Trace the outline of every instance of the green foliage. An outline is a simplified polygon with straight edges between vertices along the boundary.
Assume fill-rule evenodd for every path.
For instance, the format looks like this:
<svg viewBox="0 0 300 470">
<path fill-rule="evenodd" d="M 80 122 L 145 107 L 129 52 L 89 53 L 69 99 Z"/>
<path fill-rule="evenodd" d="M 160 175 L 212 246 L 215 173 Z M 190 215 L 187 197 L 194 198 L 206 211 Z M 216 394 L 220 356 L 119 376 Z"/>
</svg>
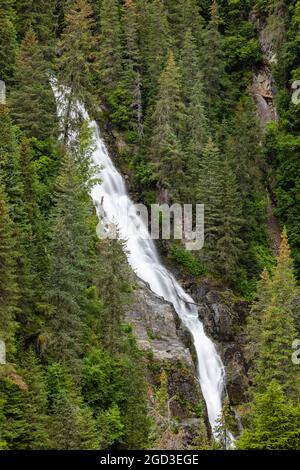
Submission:
<svg viewBox="0 0 300 470">
<path fill-rule="evenodd" d="M 186 272 L 194 276 L 199 276 L 205 273 L 204 268 L 202 264 L 198 258 L 194 256 L 191 252 L 186 250 L 183 246 L 175 244 L 171 247 L 170 254 L 171 258 L 175 260 L 179 265 L 183 266 Z"/>
<path fill-rule="evenodd" d="M 8 14 L 8 12 L 0 8 L 0 80 L 2 80 L 6 83 L 7 87 L 12 81 L 13 74 L 15 69 L 15 65 L 17 49 L 16 32 L 13 24 Z"/>
<path fill-rule="evenodd" d="M 7 348 L 10 353 L 13 349 L 14 343 L 14 333 L 17 325 L 15 322 L 15 317 L 17 310 L 17 294 L 16 271 L 16 248 L 13 236 L 12 222 L 9 215 L 7 200 L 1 184 L 0 189 L 0 287 L 1 296 L 0 294 L 0 337 L 2 340 L 7 342 Z"/>
<path fill-rule="evenodd" d="M 92 11 L 90 5 L 84 0 L 75 0 L 71 5 L 65 15 L 65 27 L 62 33 L 59 46 L 62 52 L 57 60 L 57 76 L 59 85 L 63 85 L 68 87 L 67 100 L 64 111 L 64 141 L 66 142 L 69 134 L 73 127 L 76 128 L 78 117 L 76 111 L 76 101 L 88 102 L 90 106 L 93 104 L 93 81 L 92 76 L 95 71 L 95 57 L 96 41 L 92 34 L 94 23 L 92 17 Z"/>
<path fill-rule="evenodd" d="M 291 343 L 297 335 L 299 294 L 286 241 L 282 246 L 276 266 L 268 244 L 266 221 L 266 185 L 281 224 L 287 226 L 295 267 L 299 272 L 299 138 L 300 108 L 291 101 L 291 82 L 300 78 L 299 1 L 229 0 L 156 0 L 61 0 L 2 0 L 0 12 L 0 78 L 6 81 L 8 106 L 0 104 L 0 335 L 6 342 L 9 361 L 15 361 L 0 370 L 0 449 L 134 449 L 147 447 L 149 427 L 144 365 L 130 328 L 123 323 L 131 304 L 134 279 L 126 261 L 122 241 L 96 239 L 96 219 L 89 193 L 97 180 L 91 158 L 93 148 L 89 127 L 74 111 L 77 100 L 85 102 L 91 115 L 103 115 L 106 129 L 113 137 L 115 129 L 127 145 L 121 162 L 132 177 L 132 189 L 147 205 L 164 196 L 166 202 L 205 203 L 205 245 L 199 254 L 187 251 L 179 244 L 173 244 L 168 255 L 190 276 L 198 277 L 208 270 L 249 298 L 253 298 L 259 272 L 266 269 L 251 311 L 249 355 L 252 381 L 249 423 L 237 447 L 251 449 L 299 448 L 299 434 L 295 427 L 299 416 L 298 404 L 288 401 L 299 393 L 299 380 L 291 361 Z M 263 59 L 256 28 L 250 13 L 254 8 L 266 22 L 264 35 L 279 59 L 272 65 L 277 88 L 276 101 L 279 118 L 262 137 L 250 95 L 253 71 L 261 67 Z M 160 448 L 185 446 L 183 434 L 170 415 L 167 375 L 163 376 L 152 405 Z M 206 430 L 200 424 L 195 446 L 200 449 L 227 448 L 231 414 L 227 401 L 218 424 L 219 444 L 208 438 Z M 48 81 L 52 70 L 58 77 L 58 86 L 68 86 L 63 126 L 64 142 L 58 142 L 54 98 Z M 79 136 L 69 143 L 69 135 L 75 131 Z"/>
<path fill-rule="evenodd" d="M 100 32 L 98 61 L 99 65 L 97 77 L 97 84 L 102 93 L 106 95 L 117 87 L 117 86 L 122 74 L 122 61 L 121 38 L 121 28 L 119 15 L 118 0 L 102 0 L 100 11 Z"/>
<path fill-rule="evenodd" d="M 45 61 L 34 31 L 29 28 L 22 42 L 17 58 L 16 65 L 15 81 L 17 85 L 13 90 L 11 96 L 11 100 L 13 111 L 13 116 L 20 127 L 29 137 L 46 138 L 55 134 L 56 128 L 55 103 L 49 81 L 49 72 L 48 65 Z"/>
<path fill-rule="evenodd" d="M 245 431 L 240 439 L 237 443 L 237 449 L 242 450 L 296 450 L 300 448 L 299 418 L 300 414 L 299 404 L 296 405 L 288 400 L 286 398 L 281 387 L 276 381 L 272 381 L 268 386 L 265 392 L 256 396 L 252 417 L 252 422 L 250 428 Z"/>
<path fill-rule="evenodd" d="M 27 29 L 31 26 L 37 34 L 39 41 L 43 44 L 43 49 L 47 56 L 52 57 L 54 53 L 55 41 L 55 35 L 57 28 L 57 10 L 58 6 L 56 0 L 49 0 L 47 3 L 42 0 L 18 0 L 16 3 L 16 10 L 17 22 L 16 20 L 18 34 L 21 38 L 25 37 Z"/>
<path fill-rule="evenodd" d="M 216 422 L 216 425 L 214 430 L 216 441 L 216 445 L 219 449 L 226 450 L 230 448 L 232 438 L 231 433 L 232 433 L 232 429 L 236 427 L 236 423 L 234 415 L 230 406 L 228 398 L 225 398 L 221 414 L 220 415 Z"/>
<path fill-rule="evenodd" d="M 292 268 L 292 264 L 286 231 L 284 230 L 276 265 L 270 277 L 265 270 L 258 288 L 258 297 L 252 308 L 249 329 L 251 335 L 250 352 L 253 363 L 253 389 L 262 392 L 273 379 L 280 383 L 289 396 L 297 396 L 299 392 L 299 379 L 291 358 L 292 354 L 292 344 L 297 336 L 295 321 L 297 317 L 297 306 L 299 302 L 299 291 L 297 287 Z"/>
<path fill-rule="evenodd" d="M 180 139 L 180 136 L 184 129 L 184 105 L 182 100 L 181 81 L 180 71 L 175 62 L 174 55 L 170 51 L 166 66 L 160 77 L 159 81 L 158 94 L 155 109 L 153 115 L 154 127 L 152 141 L 152 148 L 159 178 L 163 185 L 169 188 L 173 188 L 174 193 L 178 192 L 179 186 L 175 183 L 182 180 L 184 155 Z"/>
<path fill-rule="evenodd" d="M 125 127 L 129 120 L 130 115 L 129 106 L 130 102 L 130 98 L 126 90 L 120 86 L 119 86 L 109 93 L 107 100 L 111 108 L 110 117 L 111 121 L 121 127 Z"/>
</svg>

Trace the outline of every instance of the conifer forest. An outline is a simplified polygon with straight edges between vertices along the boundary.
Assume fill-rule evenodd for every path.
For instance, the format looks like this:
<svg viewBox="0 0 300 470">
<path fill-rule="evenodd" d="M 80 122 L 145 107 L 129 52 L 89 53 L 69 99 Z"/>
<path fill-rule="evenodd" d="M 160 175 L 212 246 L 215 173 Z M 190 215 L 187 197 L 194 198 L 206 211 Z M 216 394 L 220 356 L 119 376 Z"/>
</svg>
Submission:
<svg viewBox="0 0 300 470">
<path fill-rule="evenodd" d="M 37 450 L 85 450 L 119 452 L 141 450 L 199 451 L 199 463 L 202 451 L 300 450 L 300 0 L 0 0 L 0 467 L 2 451 Z M 194 227 L 202 221 L 201 240 Z M 187 230 L 188 207 L 192 226 Z M 150 215 L 145 221 L 140 212 Z"/>
</svg>

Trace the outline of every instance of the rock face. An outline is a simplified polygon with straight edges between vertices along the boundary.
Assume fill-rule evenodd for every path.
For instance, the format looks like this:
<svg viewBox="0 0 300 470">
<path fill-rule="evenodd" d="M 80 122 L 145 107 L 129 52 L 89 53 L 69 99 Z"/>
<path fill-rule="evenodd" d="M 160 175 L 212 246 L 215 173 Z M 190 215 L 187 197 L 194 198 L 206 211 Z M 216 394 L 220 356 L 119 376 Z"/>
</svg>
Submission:
<svg viewBox="0 0 300 470">
<path fill-rule="evenodd" d="M 181 339 L 185 332 L 178 322 L 176 313 L 172 305 L 156 295 L 141 281 L 138 282 L 140 287 L 135 293 L 135 303 L 129 314 L 127 319 L 134 327 L 135 332 L 140 349 L 144 351 L 151 350 L 155 360 L 163 362 L 166 361 L 182 361 L 189 367 L 194 367 L 191 355 L 188 347 L 184 345 Z"/>
<path fill-rule="evenodd" d="M 229 290 L 208 279 L 204 279 L 198 287 L 193 292 L 194 298 L 198 305 L 199 316 L 208 335 L 214 340 L 219 352 L 226 370 L 226 388 L 232 405 L 239 405 L 245 401 L 245 394 L 249 384 L 246 371 L 246 364 L 243 355 L 243 325 L 248 308 L 247 302 L 235 300 Z"/>
<path fill-rule="evenodd" d="M 253 81 L 251 89 L 251 93 L 256 104 L 257 112 L 262 130 L 266 127 L 267 123 L 271 121 L 276 121 L 278 117 L 274 101 L 275 88 L 272 73 L 272 63 L 276 63 L 276 55 L 274 51 L 274 38 L 271 30 L 267 27 L 265 19 L 254 12 L 251 12 L 250 19 L 255 26 L 261 49 L 264 55 L 264 59 L 260 67 L 256 71 L 253 76 Z"/>
<path fill-rule="evenodd" d="M 173 306 L 153 293 L 145 283 L 138 281 L 138 288 L 135 292 L 135 302 L 127 316 L 127 321 L 133 325 L 135 335 L 140 349 L 144 352 L 147 363 L 147 379 L 150 385 L 150 401 L 153 394 L 153 387 L 158 386 L 161 371 L 166 370 L 168 377 L 168 387 L 169 397 L 173 399 L 170 404 L 172 415 L 177 420 L 180 427 L 184 429 L 186 442 L 191 442 L 198 428 L 197 424 L 203 419 L 207 422 L 205 403 L 203 399 L 191 353 L 192 346 L 190 336 L 187 330 L 181 325 Z"/>
<path fill-rule="evenodd" d="M 253 97 L 255 101 L 259 118 L 260 123 L 262 128 L 264 129 L 268 122 L 277 120 L 277 114 L 276 109 L 274 105 L 273 99 L 272 80 L 272 74 L 270 66 L 266 61 L 263 65 L 253 76 L 253 82 L 251 90 Z"/>
</svg>

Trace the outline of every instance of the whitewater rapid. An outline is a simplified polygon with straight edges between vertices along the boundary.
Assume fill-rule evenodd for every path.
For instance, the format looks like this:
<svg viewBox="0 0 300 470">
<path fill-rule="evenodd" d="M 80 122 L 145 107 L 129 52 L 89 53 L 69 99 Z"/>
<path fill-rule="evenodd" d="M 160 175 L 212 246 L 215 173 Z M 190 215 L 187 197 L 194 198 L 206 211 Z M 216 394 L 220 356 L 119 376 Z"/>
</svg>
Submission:
<svg viewBox="0 0 300 470">
<path fill-rule="evenodd" d="M 156 247 L 142 219 L 136 211 L 136 207 L 128 195 L 124 181 L 112 162 L 104 142 L 101 137 L 98 125 L 95 121 L 89 121 L 93 135 L 94 143 L 94 149 L 92 157 L 94 164 L 101 167 L 100 176 L 102 182 L 93 187 L 91 195 L 98 213 L 99 217 L 106 226 L 110 224 L 118 226 L 119 236 L 126 241 L 127 256 L 130 265 L 140 279 L 149 284 L 152 291 L 172 304 L 181 320 L 192 335 L 197 357 L 197 372 L 201 388 L 206 404 L 210 424 L 213 429 L 222 409 L 222 396 L 224 389 L 224 367 L 213 343 L 206 335 L 202 324 L 199 319 L 197 308 L 192 298 L 186 293 L 173 276 L 161 263 Z M 64 96 L 52 84 L 58 105 L 58 114 L 62 114 Z M 77 106 L 84 119 L 89 119 L 88 113 L 82 105 Z"/>
</svg>

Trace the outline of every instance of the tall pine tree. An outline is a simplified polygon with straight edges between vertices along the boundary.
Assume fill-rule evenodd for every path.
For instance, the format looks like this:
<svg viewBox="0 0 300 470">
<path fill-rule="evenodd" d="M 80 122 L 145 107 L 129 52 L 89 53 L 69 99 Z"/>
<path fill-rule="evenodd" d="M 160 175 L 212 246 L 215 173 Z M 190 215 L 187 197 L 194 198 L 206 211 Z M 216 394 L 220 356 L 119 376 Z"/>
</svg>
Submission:
<svg viewBox="0 0 300 470">
<path fill-rule="evenodd" d="M 94 23 L 91 8 L 85 0 L 76 0 L 70 7 L 65 16 L 65 21 L 66 25 L 61 37 L 60 44 L 60 48 L 61 54 L 57 61 L 58 75 L 58 84 L 67 87 L 67 91 L 65 95 L 68 98 L 64 104 L 64 126 L 63 130 L 66 143 L 69 134 L 78 118 L 76 111 L 76 104 L 78 100 L 89 105 L 93 104 L 93 90 L 92 73 L 95 69 L 95 53 L 96 43 L 92 32 Z"/>
<path fill-rule="evenodd" d="M 160 77 L 159 81 L 158 94 L 154 113 L 153 115 L 154 125 L 152 141 L 152 154 L 157 166 L 159 179 L 162 184 L 169 189 L 173 188 L 173 195 L 177 192 L 183 177 L 184 155 L 181 140 L 184 130 L 185 122 L 185 107 L 182 99 L 181 78 L 180 71 L 175 61 L 173 53 L 170 51 L 166 66 Z"/>
<path fill-rule="evenodd" d="M 259 286 L 257 303 L 253 305 L 249 329 L 252 342 L 257 346 L 253 349 L 258 352 L 253 358 L 253 391 L 264 392 L 271 380 L 276 379 L 290 396 L 298 396 L 300 384 L 300 377 L 291 359 L 292 353 L 292 343 L 297 337 L 295 323 L 299 301 L 299 292 L 293 272 L 292 263 L 286 230 L 284 230 L 280 247 L 280 251 L 277 261 L 277 265 L 270 277 L 265 273 Z"/>
<path fill-rule="evenodd" d="M 31 137 L 33 136 L 42 139 L 55 135 L 56 124 L 56 111 L 54 98 L 49 81 L 50 77 L 49 74 L 48 65 L 45 61 L 34 31 L 30 28 L 27 32 L 23 41 L 17 58 L 16 67 L 15 82 L 17 85 L 12 91 L 10 99 L 13 111 L 13 116 L 16 122 L 25 133 Z"/>
</svg>

